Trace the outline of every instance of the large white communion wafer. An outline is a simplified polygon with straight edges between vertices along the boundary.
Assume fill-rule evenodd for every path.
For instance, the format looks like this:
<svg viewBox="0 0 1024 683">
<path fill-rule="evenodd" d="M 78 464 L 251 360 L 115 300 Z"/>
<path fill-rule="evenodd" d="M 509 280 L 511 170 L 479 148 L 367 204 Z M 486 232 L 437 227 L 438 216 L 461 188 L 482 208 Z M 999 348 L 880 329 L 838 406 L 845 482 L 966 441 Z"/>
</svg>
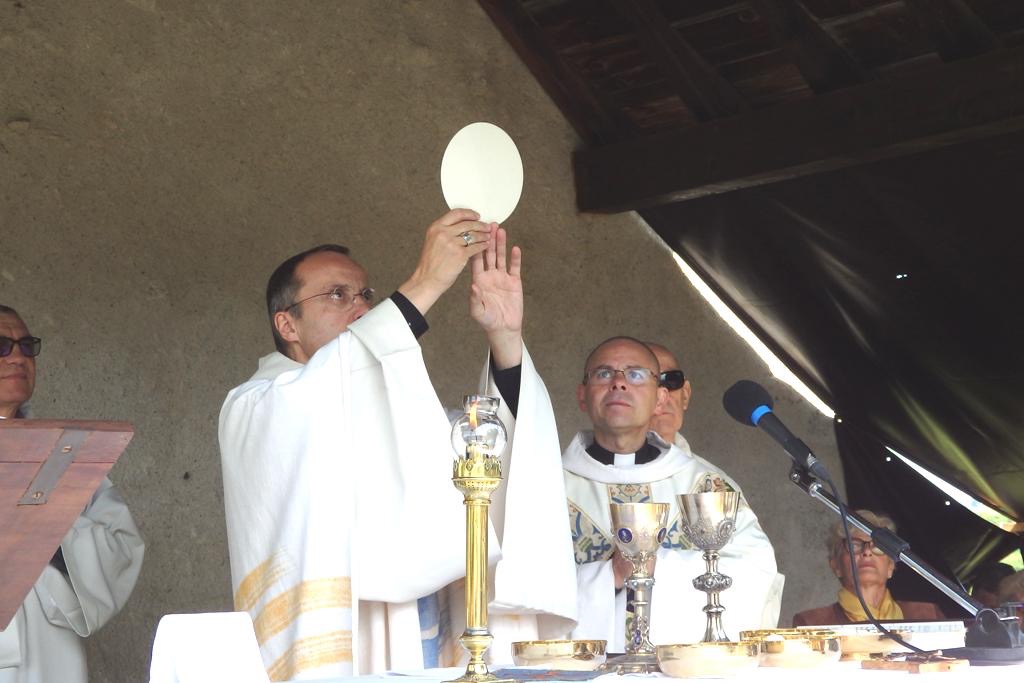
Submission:
<svg viewBox="0 0 1024 683">
<path fill-rule="evenodd" d="M 443 156 L 440 172 L 442 191 L 449 208 L 469 208 L 480 214 L 481 221 L 503 223 L 513 212 L 521 196 L 523 184 L 523 167 L 519 151 L 510 136 L 499 127 L 487 122 L 477 122 L 468 125 L 457 132 L 449 143 Z"/>
</svg>

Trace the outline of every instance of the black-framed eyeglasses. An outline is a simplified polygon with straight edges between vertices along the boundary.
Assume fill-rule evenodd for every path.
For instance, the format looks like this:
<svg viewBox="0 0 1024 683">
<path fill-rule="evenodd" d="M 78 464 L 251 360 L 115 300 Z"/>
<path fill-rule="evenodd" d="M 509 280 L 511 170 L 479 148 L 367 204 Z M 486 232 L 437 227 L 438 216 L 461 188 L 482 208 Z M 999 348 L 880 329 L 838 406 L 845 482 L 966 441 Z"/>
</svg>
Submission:
<svg viewBox="0 0 1024 683">
<path fill-rule="evenodd" d="M 654 371 L 647 368 L 634 366 L 618 369 L 607 366 L 600 366 L 587 372 L 584 377 L 584 384 L 588 383 L 600 386 L 611 384 L 616 376 L 621 373 L 625 381 L 632 386 L 641 386 L 652 380 L 655 376 Z"/>
<path fill-rule="evenodd" d="M 664 387 L 670 391 L 678 390 L 682 388 L 685 382 L 685 375 L 681 369 L 663 371 L 659 375 L 659 386 Z"/>
<path fill-rule="evenodd" d="M 324 296 L 328 297 L 331 301 L 343 307 L 347 307 L 354 304 L 356 297 L 361 297 L 368 306 L 373 302 L 375 294 L 375 289 L 366 287 L 351 293 L 349 288 L 344 286 L 337 286 L 326 292 L 315 294 L 295 302 L 288 306 L 283 310 L 287 311 L 305 302 L 318 297 Z"/>
<path fill-rule="evenodd" d="M 870 552 L 876 555 L 883 555 L 884 551 L 877 547 L 872 539 L 865 541 L 858 539 L 851 539 L 850 543 L 853 549 L 854 555 L 859 555 L 863 553 L 866 548 L 870 550 Z M 841 548 L 846 549 L 845 543 Z"/>
<path fill-rule="evenodd" d="M 34 357 L 40 354 L 41 348 L 41 339 L 37 337 L 27 336 L 18 339 L 14 339 L 4 336 L 0 336 L 0 357 L 5 357 L 11 354 L 15 345 L 19 347 L 22 354 L 27 357 Z"/>
</svg>

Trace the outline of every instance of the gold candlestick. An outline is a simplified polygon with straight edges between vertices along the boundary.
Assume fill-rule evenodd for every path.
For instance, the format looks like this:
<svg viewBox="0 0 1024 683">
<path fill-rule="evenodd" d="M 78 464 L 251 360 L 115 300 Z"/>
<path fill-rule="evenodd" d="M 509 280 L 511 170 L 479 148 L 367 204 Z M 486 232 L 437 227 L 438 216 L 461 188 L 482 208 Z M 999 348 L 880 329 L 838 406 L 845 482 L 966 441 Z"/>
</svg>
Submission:
<svg viewBox="0 0 1024 683">
<path fill-rule="evenodd" d="M 453 484 L 463 495 L 466 508 L 466 574 L 465 583 L 466 629 L 459 641 L 470 657 L 465 674 L 451 682 L 488 683 L 511 683 L 490 673 L 483 657 L 494 639 L 488 629 L 488 527 L 490 495 L 501 483 L 500 455 L 506 442 L 506 432 L 496 414 L 499 399 L 483 396 L 466 396 L 463 403 L 467 413 L 454 424 L 452 434 L 452 441 L 457 453 L 465 453 L 464 457 L 458 457 L 453 464 Z"/>
</svg>

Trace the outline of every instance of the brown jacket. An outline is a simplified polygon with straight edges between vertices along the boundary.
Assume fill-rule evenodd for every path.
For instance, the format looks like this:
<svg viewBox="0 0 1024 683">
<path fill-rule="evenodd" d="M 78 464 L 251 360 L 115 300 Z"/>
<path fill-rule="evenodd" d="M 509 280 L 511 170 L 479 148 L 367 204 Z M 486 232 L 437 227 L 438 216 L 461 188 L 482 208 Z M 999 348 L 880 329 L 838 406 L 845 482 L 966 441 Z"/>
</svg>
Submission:
<svg viewBox="0 0 1024 683">
<path fill-rule="evenodd" d="M 838 602 L 828 606 L 807 610 L 793 615 L 793 627 L 803 626 L 835 625 L 852 623 L 841 608 Z M 903 621 L 917 621 L 940 620 L 946 618 L 935 603 L 921 602 L 896 601 L 903 613 Z"/>
</svg>

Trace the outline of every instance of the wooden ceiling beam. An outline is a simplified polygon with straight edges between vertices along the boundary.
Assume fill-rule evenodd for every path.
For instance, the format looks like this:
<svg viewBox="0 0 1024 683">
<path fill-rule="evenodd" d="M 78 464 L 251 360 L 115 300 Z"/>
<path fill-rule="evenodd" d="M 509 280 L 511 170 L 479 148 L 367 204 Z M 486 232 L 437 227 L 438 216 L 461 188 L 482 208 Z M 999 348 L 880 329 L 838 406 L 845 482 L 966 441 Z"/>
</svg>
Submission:
<svg viewBox="0 0 1024 683">
<path fill-rule="evenodd" d="M 902 10 L 905 4 L 905 0 L 891 0 L 879 4 L 870 6 L 861 10 L 845 12 L 821 19 L 821 23 L 830 27 L 839 27 L 856 24 Z M 802 4 L 802 0 L 794 0 L 798 2 Z"/>
<path fill-rule="evenodd" d="M 672 25 L 677 28 L 693 26 L 744 12 L 749 12 L 753 10 L 750 0 L 738 0 L 732 3 L 722 4 L 722 0 L 686 0 L 688 1 L 679 5 L 679 9 L 686 14 L 675 14 L 669 18 Z"/>
<path fill-rule="evenodd" d="M 577 151 L 574 160 L 578 207 L 583 211 L 614 212 L 637 209 L 751 187 L 907 155 L 1024 129 L 1024 46 L 947 64 L 910 76 L 878 81 L 799 101 L 785 103 L 722 120 L 611 145 Z"/>
<path fill-rule="evenodd" d="M 636 126 L 592 88 L 575 70 L 566 64 L 518 0 L 478 0 L 478 3 L 580 136 L 589 143 L 604 143 L 616 141 L 636 131 Z"/>
<path fill-rule="evenodd" d="M 628 19 L 634 27 L 638 44 L 659 68 L 677 95 L 698 120 L 704 121 L 733 115 L 750 110 L 750 106 L 734 87 L 685 40 L 673 28 L 654 0 L 611 0 L 611 4 L 620 15 Z"/>
<path fill-rule="evenodd" d="M 1000 48 L 999 40 L 985 22 L 981 20 L 963 0 L 905 0 L 906 7 L 929 36 L 939 55 L 944 61 L 951 61 L 979 55 Z"/>
<path fill-rule="evenodd" d="M 805 7 L 799 0 L 757 0 L 755 6 L 760 14 L 766 21 L 776 41 L 785 48 L 808 85 L 816 93 L 822 93 L 873 80 L 875 75 L 861 66 L 832 36 Z"/>
</svg>

